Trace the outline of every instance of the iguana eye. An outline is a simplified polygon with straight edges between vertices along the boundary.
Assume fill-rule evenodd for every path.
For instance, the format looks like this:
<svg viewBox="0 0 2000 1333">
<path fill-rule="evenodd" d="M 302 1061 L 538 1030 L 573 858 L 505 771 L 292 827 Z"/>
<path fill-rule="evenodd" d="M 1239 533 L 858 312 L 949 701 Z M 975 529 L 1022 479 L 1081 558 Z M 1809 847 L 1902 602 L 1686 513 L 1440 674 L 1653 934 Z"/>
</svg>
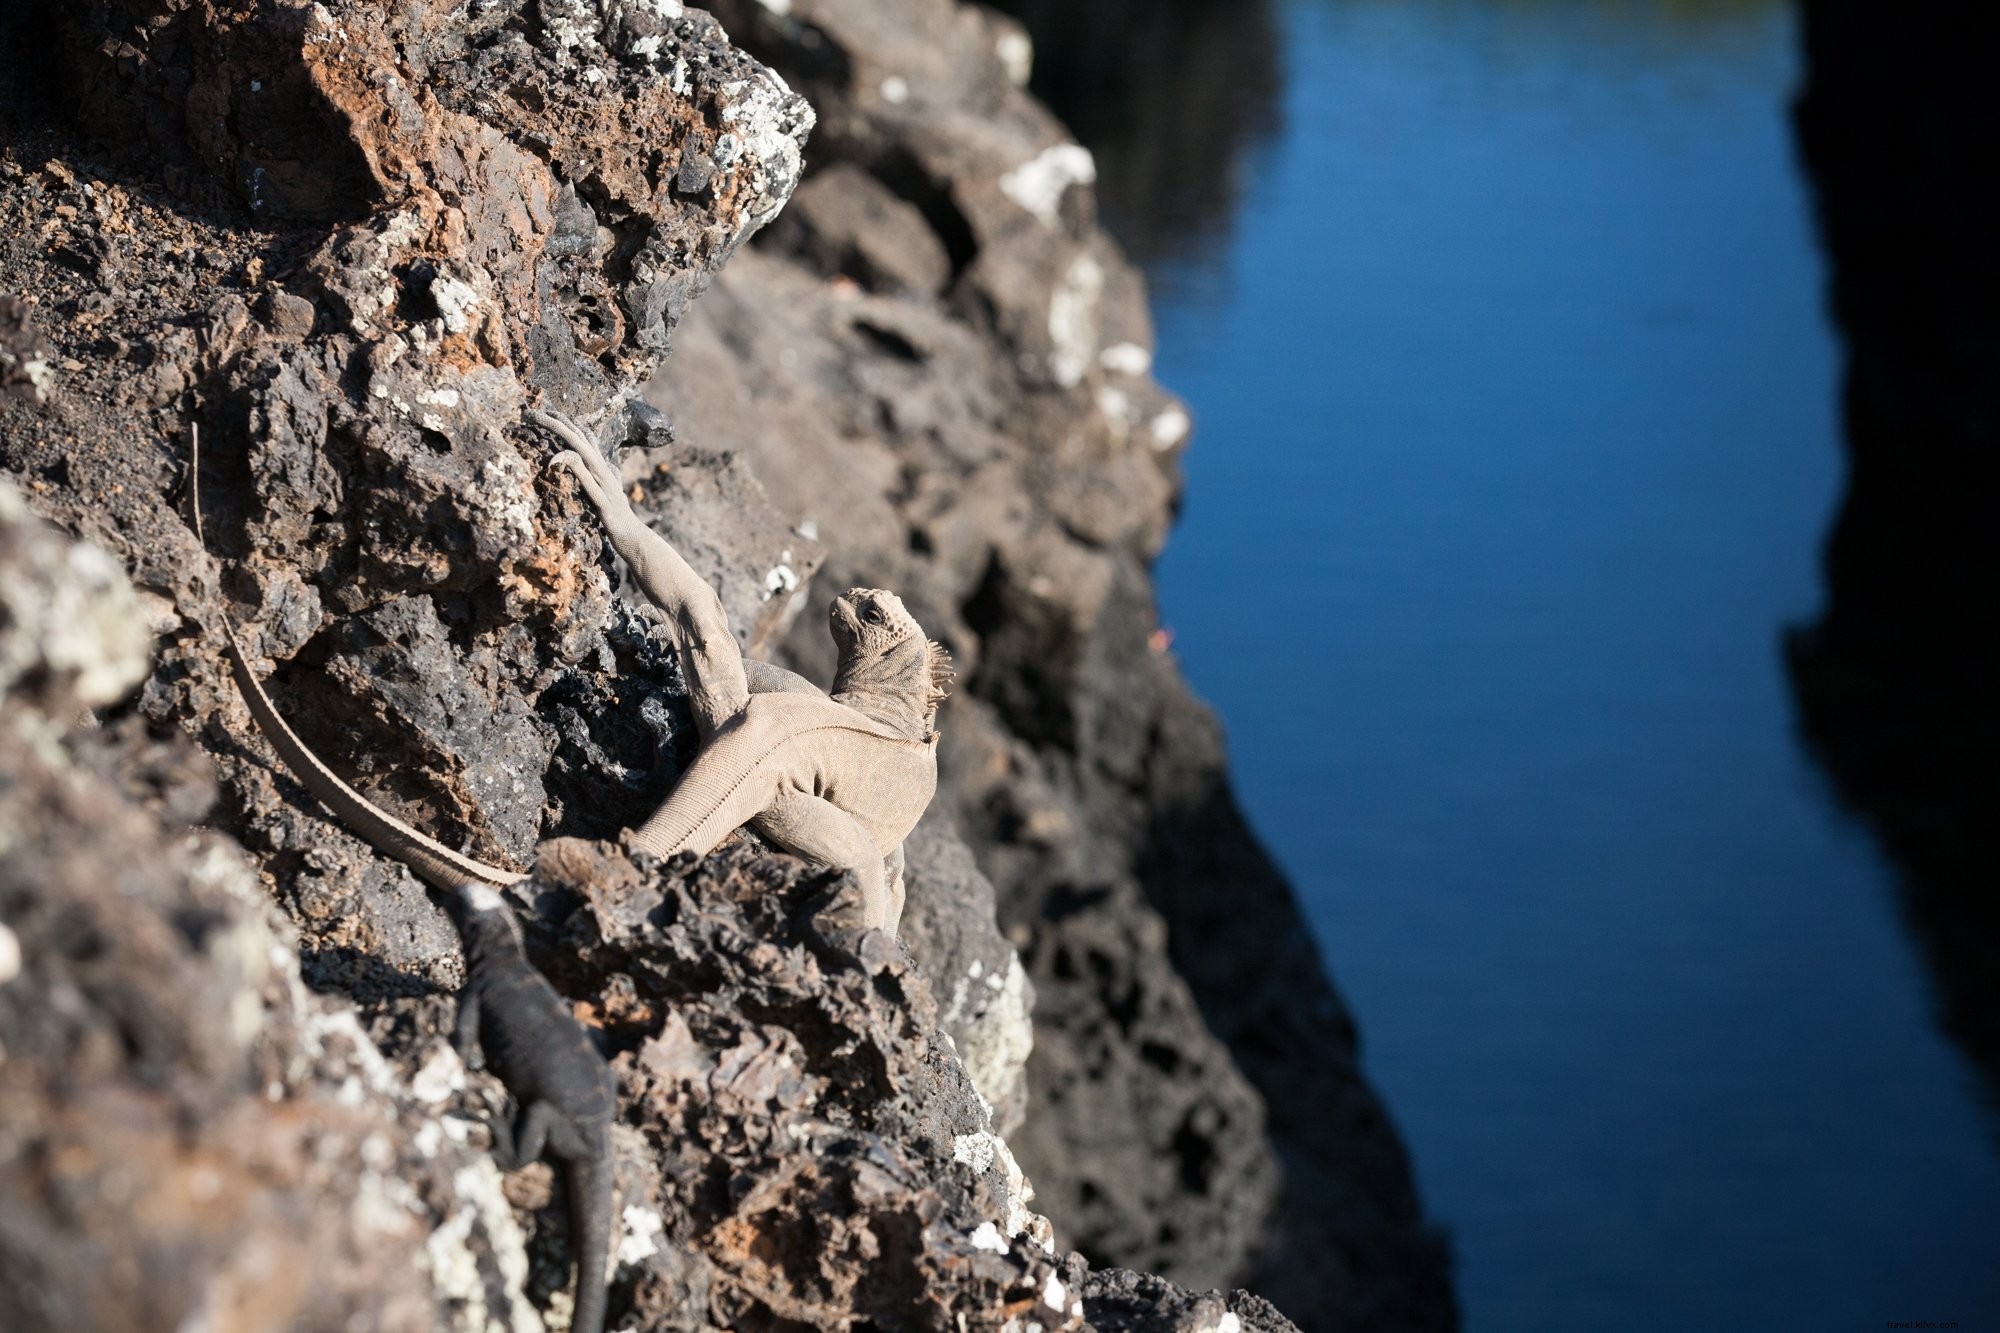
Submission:
<svg viewBox="0 0 2000 1333">
<path fill-rule="evenodd" d="M 885 617 L 880 607 L 876 605 L 871 605 L 864 611 L 864 617 L 869 623 L 880 624 L 884 622 Z"/>
</svg>

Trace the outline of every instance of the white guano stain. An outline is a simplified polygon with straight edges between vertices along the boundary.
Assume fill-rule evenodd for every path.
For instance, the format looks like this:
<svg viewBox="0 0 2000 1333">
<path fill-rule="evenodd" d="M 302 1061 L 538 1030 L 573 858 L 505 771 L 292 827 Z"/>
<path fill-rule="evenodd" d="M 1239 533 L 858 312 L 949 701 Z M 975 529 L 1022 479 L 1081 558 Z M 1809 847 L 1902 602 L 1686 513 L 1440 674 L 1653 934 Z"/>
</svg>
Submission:
<svg viewBox="0 0 2000 1333">
<path fill-rule="evenodd" d="M 1033 65 L 1033 42 L 1026 33 L 1017 29 L 1009 28 L 1000 32 L 995 43 L 995 51 L 1010 81 L 1017 87 L 1024 87 L 1029 83 Z"/>
<path fill-rule="evenodd" d="M 636 1205 L 628 1205 L 621 1213 L 623 1225 L 615 1256 L 617 1263 L 624 1265 L 636 1264 L 659 1253 L 658 1240 L 664 1236 L 664 1223 L 661 1214 L 654 1210 Z"/>
<path fill-rule="evenodd" d="M 998 184 L 1007 198 L 1051 227 L 1057 224 L 1062 197 L 1072 186 L 1093 184 L 1096 178 L 1094 159 L 1088 149 L 1074 143 L 1059 143 L 1046 148 L 1036 156 L 1000 177 Z"/>
<path fill-rule="evenodd" d="M 1052 347 L 1049 357 L 1049 372 L 1058 385 L 1068 389 L 1080 383 L 1092 363 L 1096 350 L 1096 322 L 1104 278 L 1103 268 L 1091 255 L 1081 253 L 1072 263 L 1050 298 L 1048 329 Z"/>
<path fill-rule="evenodd" d="M 470 327 L 472 311 L 481 303 L 481 296 L 470 284 L 454 278 L 442 277 L 431 282 L 430 290 L 446 330 L 453 334 L 462 334 Z"/>
<path fill-rule="evenodd" d="M 1099 356 L 1099 365 L 1109 372 L 1132 376 L 1142 376 L 1149 372 L 1152 362 L 1152 355 L 1145 347 L 1129 341 L 1114 344 L 1103 349 Z"/>
</svg>

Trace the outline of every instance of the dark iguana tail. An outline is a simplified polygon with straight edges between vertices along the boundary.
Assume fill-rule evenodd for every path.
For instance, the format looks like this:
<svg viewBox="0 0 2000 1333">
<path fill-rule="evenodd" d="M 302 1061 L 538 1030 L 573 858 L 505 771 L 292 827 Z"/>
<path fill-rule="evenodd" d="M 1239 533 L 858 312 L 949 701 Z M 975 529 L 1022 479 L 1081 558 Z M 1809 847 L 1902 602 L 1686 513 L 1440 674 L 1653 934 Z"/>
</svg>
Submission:
<svg viewBox="0 0 2000 1333">
<path fill-rule="evenodd" d="M 566 1163 L 571 1207 L 571 1228 L 575 1243 L 577 1270 L 575 1304 L 570 1333 L 601 1333 L 605 1317 L 614 1192 L 609 1132 L 604 1126 L 584 1129 L 591 1141 L 586 1156 Z"/>
</svg>

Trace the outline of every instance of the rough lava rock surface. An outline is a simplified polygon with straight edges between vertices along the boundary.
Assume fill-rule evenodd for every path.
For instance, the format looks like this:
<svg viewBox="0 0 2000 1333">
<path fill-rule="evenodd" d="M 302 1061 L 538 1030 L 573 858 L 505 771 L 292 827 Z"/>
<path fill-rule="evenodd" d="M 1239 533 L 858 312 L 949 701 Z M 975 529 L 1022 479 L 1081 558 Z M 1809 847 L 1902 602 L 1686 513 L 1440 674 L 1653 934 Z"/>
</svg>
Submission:
<svg viewBox="0 0 2000 1333">
<path fill-rule="evenodd" d="M 722 14 L 730 29 L 674 0 L 376 4 L 95 0 L 0 15 L 0 628 L 0 1124 L 0 1302 L 32 1328 L 529 1328 L 566 1323 L 566 1217 L 546 1166 L 501 1177 L 483 1148 L 498 1085 L 461 1067 L 443 1039 L 461 966 L 454 933 L 414 878 L 335 826 L 271 759 L 222 668 L 220 623 L 233 614 L 282 711 L 357 788 L 446 843 L 537 873 L 516 892 L 532 955 L 601 1035 L 621 1086 L 614 1327 L 1288 1329 L 1261 1299 L 1186 1291 L 1240 1278 L 1265 1246 L 1278 1179 L 1258 1097 L 1205 1024 L 1135 878 L 1159 697 L 1185 698 L 1168 660 L 1151 650 L 1146 562 L 1165 535 L 1185 414 L 1146 377 L 1139 282 L 1088 220 L 1087 158 L 1003 75 L 1011 25 L 946 3 Z M 950 792 L 911 843 L 908 944 L 845 967 L 815 953 L 800 922 L 827 882 L 745 836 L 701 864 L 635 865 L 606 841 L 650 811 L 693 752 L 693 729 L 664 632 L 619 593 L 598 530 L 519 413 L 530 402 L 606 418 L 636 491 L 718 586 L 747 644 L 829 666 L 817 618 L 829 580 L 895 585 L 960 654 L 972 689 L 951 708 Z M 1360 1328 L 1427 1278 L 1383 1269 L 1367 1226 L 1311 1261 L 1336 1275 L 1316 1321 Z M 829 107 L 824 159 L 852 165 L 766 254 L 740 247 L 798 189 L 813 112 L 794 84 Z M 1355 1151 L 1385 1171 L 1341 1187 L 1422 1241 L 1394 1138 L 1381 1123 Z M 1062 1236 L 1090 1254 L 1058 1258 L 1005 1136 L 1049 1162 Z M 674 341 L 676 374 L 714 373 L 706 396 L 661 387 L 691 445 L 635 396 Z M 685 312 L 734 255 L 710 322 L 676 333 Z M 205 549 L 188 520 L 198 429 Z M 1137 670 L 1132 706 L 1097 682 Z M 1158 1259 L 1163 1279 L 1091 1266 Z"/>
<path fill-rule="evenodd" d="M 1026 1121 L 1013 1140 L 1061 1237 L 1092 1255 L 1202 1285 L 1246 1280 L 1312 1328 L 1446 1329 L 1456 1325 L 1445 1244 L 1424 1221 L 1397 1134 L 1360 1071 L 1354 1029 L 1285 881 L 1249 831 L 1228 788 L 1219 726 L 1181 680 L 1158 620 L 1149 571 L 1173 516 L 1190 416 L 1150 375 L 1152 336 L 1140 278 L 1096 225 L 1092 159 L 1023 87 L 1030 45 L 1014 20 L 947 0 L 794 0 L 781 6 L 731 0 L 716 9 L 736 38 L 811 99 L 819 116 L 805 181 L 791 205 L 692 311 L 650 396 L 692 436 L 751 457 L 776 502 L 828 545 L 828 567 L 787 648 L 795 664 L 823 671 L 827 652 L 813 628 L 826 592 L 852 580 L 890 582 L 956 654 L 964 687 L 945 728 L 939 801 L 974 850 L 1037 995 Z"/>
</svg>

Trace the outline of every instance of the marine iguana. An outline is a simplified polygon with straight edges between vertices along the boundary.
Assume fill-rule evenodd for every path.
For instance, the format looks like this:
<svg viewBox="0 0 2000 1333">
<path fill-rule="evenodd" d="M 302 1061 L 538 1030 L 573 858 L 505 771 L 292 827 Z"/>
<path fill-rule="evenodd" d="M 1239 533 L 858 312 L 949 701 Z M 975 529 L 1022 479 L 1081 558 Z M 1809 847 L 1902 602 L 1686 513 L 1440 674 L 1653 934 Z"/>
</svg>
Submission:
<svg viewBox="0 0 2000 1333">
<path fill-rule="evenodd" d="M 794 674 L 742 656 L 717 594 L 662 537 L 639 518 L 624 495 L 622 480 L 590 435 L 565 416 L 531 409 L 526 417 L 571 446 L 550 461 L 577 477 L 641 593 L 665 614 L 679 641 L 702 748 L 661 808 L 630 836 L 632 845 L 661 856 L 687 850 L 702 854 L 746 822 L 771 841 L 811 862 L 852 872 L 859 890 L 858 927 L 896 931 L 904 904 L 902 844 L 933 796 L 936 783 L 936 711 L 951 675 L 948 653 L 929 639 L 893 592 L 854 587 L 833 600 L 828 622 L 839 656 L 831 696 Z"/>
<path fill-rule="evenodd" d="M 567 1179 L 577 1274 L 571 1333 L 601 1333 L 605 1312 L 614 1194 L 609 1131 L 617 1110 L 616 1085 L 609 1067 L 565 1002 L 525 956 L 519 926 L 498 892 L 475 880 L 446 895 L 447 908 L 460 935 L 468 974 L 460 995 L 453 1042 L 468 1067 L 479 1068 L 481 1055 L 516 1103 L 514 1122 L 493 1121 L 493 1157 L 504 1171 L 514 1171 L 548 1152 L 561 1161 Z"/>
<path fill-rule="evenodd" d="M 929 803 L 936 784 L 936 711 L 951 675 L 946 650 L 927 638 L 895 593 L 855 587 L 833 601 L 828 624 L 839 655 L 831 696 L 797 674 L 741 655 L 716 592 L 632 510 L 617 473 L 590 436 L 566 417 L 531 411 L 528 418 L 572 446 L 550 461 L 576 475 L 640 590 L 667 617 L 679 641 L 702 745 L 694 762 L 655 814 L 631 834 L 631 845 L 656 855 L 704 854 L 744 823 L 809 862 L 854 873 L 859 902 L 837 903 L 828 924 L 896 933 L 904 902 L 902 843 Z M 501 888 L 525 877 L 455 852 L 368 801 L 327 767 L 288 726 L 258 681 L 231 626 L 227 643 L 233 676 L 262 732 L 304 785 L 350 829 L 446 893 L 469 881 Z"/>
<path fill-rule="evenodd" d="M 323 803 L 376 846 L 390 850 L 439 890 L 461 942 L 466 968 L 453 1031 L 453 1045 L 469 1068 L 490 1067 L 515 1102 L 517 1122 L 493 1121 L 493 1156 L 502 1170 L 513 1171 L 550 1151 L 562 1161 L 569 1186 L 571 1227 L 578 1259 L 572 1333 L 602 1333 L 614 1194 L 608 1129 L 617 1112 L 616 1084 L 607 1064 L 562 998 L 526 957 L 519 927 L 494 885 L 526 878 L 464 857 L 375 807 L 325 766 L 285 723 L 249 666 L 227 608 L 221 614 L 232 672 L 255 720 L 288 764 Z M 199 492 L 199 433 L 196 425 L 190 487 L 195 533 L 205 547 Z"/>
</svg>

